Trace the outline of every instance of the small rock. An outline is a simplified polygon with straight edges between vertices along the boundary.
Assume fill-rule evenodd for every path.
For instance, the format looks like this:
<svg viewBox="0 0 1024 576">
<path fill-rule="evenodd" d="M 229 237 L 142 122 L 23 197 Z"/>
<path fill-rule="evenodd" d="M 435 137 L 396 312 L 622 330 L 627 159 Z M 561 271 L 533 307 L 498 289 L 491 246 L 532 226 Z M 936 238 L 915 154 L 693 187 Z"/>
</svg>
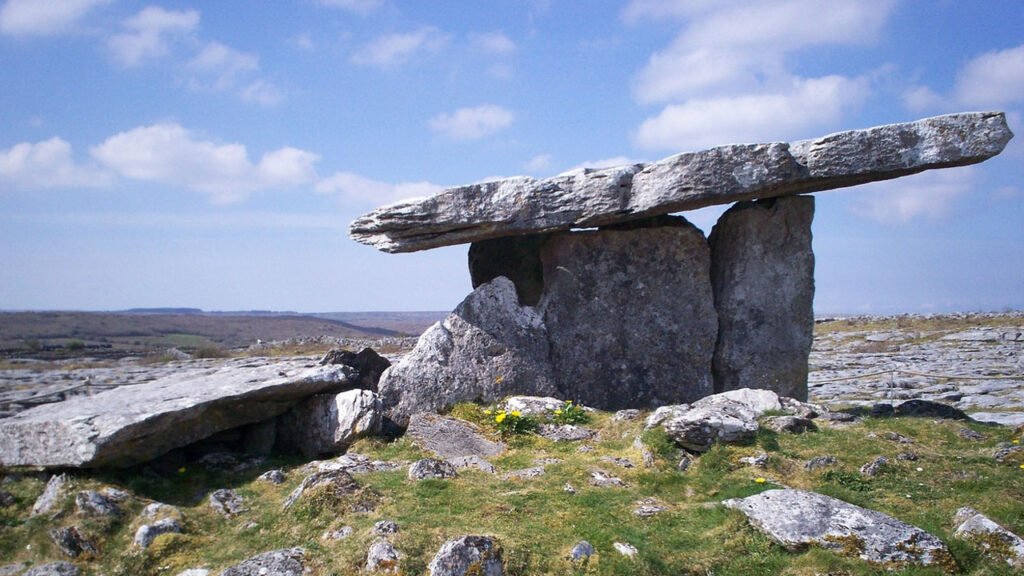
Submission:
<svg viewBox="0 0 1024 576">
<path fill-rule="evenodd" d="M 633 511 L 634 515 L 644 518 L 653 516 L 669 509 L 665 504 L 654 498 L 645 498 L 635 503 Z"/>
<path fill-rule="evenodd" d="M 770 459 L 769 454 L 762 452 L 755 456 L 749 457 L 742 457 L 738 460 L 742 463 L 752 466 L 763 468 L 767 467 Z"/>
<path fill-rule="evenodd" d="M 913 440 L 907 437 L 902 435 L 895 432 L 887 432 L 884 436 L 887 440 L 895 442 L 902 444 L 912 444 L 915 442 Z"/>
<path fill-rule="evenodd" d="M 72 558 L 76 558 L 84 553 L 96 554 L 98 551 L 94 543 L 81 533 L 77 527 L 73 526 L 63 528 L 51 529 L 48 533 L 50 538 L 63 554 Z"/>
<path fill-rule="evenodd" d="M 579 446 L 578 445 L 576 452 L 579 453 L 589 453 L 594 451 L 594 447 L 591 445 L 587 444 L 583 444 Z"/>
<path fill-rule="evenodd" d="M 686 472 L 692 464 L 692 460 L 690 456 L 684 454 L 680 459 L 676 467 L 679 472 Z"/>
<path fill-rule="evenodd" d="M 562 459 L 550 457 L 543 457 L 539 458 L 535 458 L 532 462 L 536 465 L 544 466 L 561 463 Z"/>
<path fill-rule="evenodd" d="M 334 541 L 346 539 L 354 533 L 354 529 L 350 526 L 344 526 L 338 529 L 325 532 L 321 538 L 325 540 L 334 540 Z"/>
<path fill-rule="evenodd" d="M 638 409 L 624 409 L 616 412 L 613 417 L 613 421 L 632 421 L 638 419 L 641 413 Z"/>
<path fill-rule="evenodd" d="M 230 517 L 237 514 L 246 511 L 242 497 L 231 489 L 219 489 L 210 494 L 209 501 L 210 506 L 217 512 L 225 517 Z"/>
<path fill-rule="evenodd" d="M 533 467 L 508 472 L 503 476 L 507 480 L 512 479 L 521 480 L 525 480 L 539 477 L 545 475 L 545 469 L 541 466 Z"/>
<path fill-rule="evenodd" d="M 198 463 L 208 468 L 223 470 L 227 470 L 238 464 L 238 457 L 234 454 L 226 452 L 215 452 L 206 454 L 199 458 Z"/>
<path fill-rule="evenodd" d="M 599 470 L 590 471 L 591 480 L 590 481 L 591 485 L 599 487 L 625 487 L 626 483 L 621 479 Z"/>
<path fill-rule="evenodd" d="M 582 540 L 573 547 L 569 554 L 569 559 L 575 563 L 586 563 L 595 552 L 593 546 L 585 540 Z"/>
<path fill-rule="evenodd" d="M 53 475 L 49 480 L 43 492 L 35 502 L 30 516 L 32 517 L 49 513 L 58 502 L 63 491 L 68 482 L 68 477 L 64 474 Z"/>
<path fill-rule="evenodd" d="M 510 396 L 505 401 L 503 407 L 507 412 L 518 411 L 524 416 L 545 416 L 565 406 L 565 401 L 552 397 L 526 396 Z"/>
<path fill-rule="evenodd" d="M 256 479 L 264 482 L 268 482 L 275 485 L 280 485 L 286 481 L 286 477 L 282 469 L 274 469 L 263 473 Z"/>
<path fill-rule="evenodd" d="M 99 492 L 108 499 L 118 503 L 126 501 L 131 497 L 130 493 L 126 491 L 111 487 L 106 487 Z"/>
<path fill-rule="evenodd" d="M 16 503 L 16 498 L 9 492 L 4 490 L 0 490 L 0 508 L 6 508 L 12 506 Z"/>
<path fill-rule="evenodd" d="M 1024 568 L 1024 539 L 1006 529 L 974 509 L 967 507 L 958 509 L 954 519 L 955 532 L 954 536 L 969 540 L 981 546 L 990 554 L 1003 559 L 1013 567 Z"/>
<path fill-rule="evenodd" d="M 87 516 L 98 517 L 116 517 L 122 514 L 120 507 L 111 499 L 95 491 L 80 491 L 75 498 L 76 506 L 80 514 Z"/>
<path fill-rule="evenodd" d="M 409 469 L 407 477 L 411 480 L 421 480 L 429 478 L 436 479 L 444 479 L 457 477 L 456 468 L 451 464 L 444 461 L 432 459 L 422 459 L 412 464 Z"/>
<path fill-rule="evenodd" d="M 392 534 L 397 534 L 399 531 L 399 527 L 395 522 L 388 520 L 383 520 L 376 522 L 373 528 L 373 533 L 384 536 Z"/>
<path fill-rule="evenodd" d="M 631 559 L 635 557 L 638 552 L 637 548 L 631 544 L 618 542 L 614 542 L 613 546 L 618 553 Z"/>
<path fill-rule="evenodd" d="M 961 410 L 945 404 L 919 399 L 904 402 L 895 407 L 894 411 L 896 416 L 925 417 L 964 420 L 970 420 L 969 416 Z"/>
<path fill-rule="evenodd" d="M 645 421 L 645 430 L 650 430 L 662 425 L 666 421 L 684 414 L 689 408 L 689 404 L 680 404 L 658 407 Z"/>
<path fill-rule="evenodd" d="M 1017 445 L 1006 442 L 1002 442 L 998 444 L 994 453 L 994 457 L 997 462 L 1002 463 L 1013 462 L 1019 459 L 1024 459 L 1024 445 Z"/>
<path fill-rule="evenodd" d="M 563 487 L 563 491 L 571 495 L 575 495 L 577 492 L 575 488 L 569 483 L 567 482 Z"/>
<path fill-rule="evenodd" d="M 303 576 L 304 572 L 303 558 L 306 552 L 302 547 L 271 551 L 254 556 L 237 565 L 231 567 L 223 571 L 219 576 Z"/>
<path fill-rule="evenodd" d="M 808 460 L 804 465 L 805 470 L 810 471 L 814 471 L 818 469 L 833 466 L 837 464 L 837 459 L 831 455 L 822 455 Z"/>
<path fill-rule="evenodd" d="M 162 517 L 173 516 L 180 517 L 181 513 L 179 509 L 170 505 L 158 502 L 154 502 L 146 506 L 141 513 L 141 517 L 145 519 L 156 519 Z"/>
<path fill-rule="evenodd" d="M 821 415 L 821 418 L 832 422 L 849 423 L 856 421 L 857 417 L 856 415 L 848 412 L 828 412 Z"/>
<path fill-rule="evenodd" d="M 483 472 L 492 474 L 496 473 L 496 469 L 491 463 L 476 455 L 460 456 L 447 459 L 447 461 L 457 469 L 474 468 Z"/>
<path fill-rule="evenodd" d="M 145 549 L 160 535 L 171 533 L 182 533 L 182 526 L 178 521 L 172 518 L 166 518 L 151 524 L 141 525 L 136 532 L 133 541 L 136 546 Z"/>
<path fill-rule="evenodd" d="M 397 573 L 399 569 L 398 563 L 400 559 L 400 555 L 391 543 L 382 538 L 378 538 L 371 545 L 368 551 L 365 569 L 368 572 Z"/>
<path fill-rule="evenodd" d="M 599 460 L 606 462 L 628 469 L 634 468 L 634 464 L 629 460 L 625 458 L 610 456 L 603 456 Z"/>
<path fill-rule="evenodd" d="M 569 424 L 561 425 L 542 424 L 538 427 L 537 434 L 547 439 L 554 441 L 578 441 L 587 440 L 595 437 L 597 433 L 590 429 L 584 427 Z"/>
<path fill-rule="evenodd" d="M 888 464 L 888 460 L 885 456 L 880 456 L 860 468 L 860 474 L 865 476 L 872 477 L 876 476 L 884 471 Z"/>
<path fill-rule="evenodd" d="M 787 432 L 797 434 L 803 433 L 809 431 L 816 431 L 817 428 L 813 421 L 807 418 L 798 416 L 773 416 L 764 419 L 764 425 L 768 428 L 776 432 Z"/>
<path fill-rule="evenodd" d="M 897 460 L 904 461 L 916 461 L 920 458 L 916 453 L 912 452 L 902 452 L 896 455 Z"/>
<path fill-rule="evenodd" d="M 326 487 L 336 498 L 355 493 L 360 487 L 351 475 L 343 470 L 329 470 L 322 472 L 316 472 L 305 478 L 300 485 L 293 490 L 284 503 L 283 509 L 287 510 L 308 492 L 315 489 Z"/>
<path fill-rule="evenodd" d="M 32 568 L 25 572 L 22 576 L 79 576 L 79 570 L 75 565 L 68 562 L 61 561 L 45 564 Z"/>
<path fill-rule="evenodd" d="M 971 441 L 982 441 L 987 437 L 981 433 L 968 428 L 962 428 L 958 430 L 958 435 L 963 439 Z"/>
<path fill-rule="evenodd" d="M 653 468 L 656 464 L 656 459 L 654 453 L 644 447 L 641 451 L 641 457 L 642 463 L 645 468 Z"/>
<path fill-rule="evenodd" d="M 471 574 L 475 576 L 503 576 L 504 572 L 502 556 L 502 549 L 494 539 L 488 536 L 466 535 L 446 542 L 430 562 L 428 569 L 431 576 L 466 576 Z"/>
</svg>

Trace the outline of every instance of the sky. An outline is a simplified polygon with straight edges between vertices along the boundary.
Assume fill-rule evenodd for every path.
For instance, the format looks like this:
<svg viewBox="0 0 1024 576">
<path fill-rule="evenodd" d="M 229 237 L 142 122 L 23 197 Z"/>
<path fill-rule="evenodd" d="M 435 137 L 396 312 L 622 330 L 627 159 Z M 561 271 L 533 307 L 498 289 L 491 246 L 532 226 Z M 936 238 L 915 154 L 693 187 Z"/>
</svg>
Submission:
<svg viewBox="0 0 1024 576">
<path fill-rule="evenodd" d="M 384 254 L 347 238 L 347 225 L 357 216 L 401 198 L 427 195 L 448 187 L 521 174 L 545 178 L 579 166 L 599 167 L 644 161 L 729 143 L 786 141 L 959 111 L 1005 110 L 1016 136 L 1002 154 L 982 164 L 815 194 L 816 312 L 877 314 L 1024 309 L 1024 5 L 1020 0 L 573 0 L 406 1 L 402 0 L 294 0 L 252 1 L 2 0 L 0 21 L 0 310 L 114 310 L 139 307 L 195 307 L 209 310 L 384 311 L 451 309 L 471 291 L 465 245 L 401 255 Z M 721 208 L 683 214 L 709 233 Z"/>
</svg>

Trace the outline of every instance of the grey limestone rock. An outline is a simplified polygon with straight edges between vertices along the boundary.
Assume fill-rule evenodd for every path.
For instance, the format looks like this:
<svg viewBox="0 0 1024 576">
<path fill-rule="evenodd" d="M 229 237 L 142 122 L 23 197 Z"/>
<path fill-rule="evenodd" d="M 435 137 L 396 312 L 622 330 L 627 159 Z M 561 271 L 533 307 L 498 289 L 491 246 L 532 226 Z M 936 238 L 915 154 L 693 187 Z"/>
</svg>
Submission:
<svg viewBox="0 0 1024 576">
<path fill-rule="evenodd" d="M 338 469 L 313 473 L 305 478 L 289 495 L 283 505 L 284 510 L 288 510 L 308 492 L 319 489 L 325 489 L 337 497 L 353 494 L 359 490 L 359 485 L 348 472 Z"/>
<path fill-rule="evenodd" d="M 304 361 L 285 361 L 260 364 L 241 359 L 200 373 L 171 374 L 139 386 L 123 386 L 91 396 L 84 396 L 27 410 L 12 417 L 0 420 L 0 466 L 79 467 L 123 467 L 147 461 L 173 449 L 190 444 L 224 430 L 275 417 L 305 397 L 345 387 L 350 369 L 343 366 L 307 367 Z"/>
<path fill-rule="evenodd" d="M 56 474 L 51 476 L 46 485 L 43 492 L 37 499 L 33 505 L 31 516 L 35 516 L 47 514 L 58 504 L 60 499 L 69 480 L 66 474 Z"/>
<path fill-rule="evenodd" d="M 962 507 L 956 513 L 954 519 L 955 532 L 954 536 L 974 542 L 983 547 L 988 553 L 997 557 L 1001 557 L 1012 566 L 1024 569 L 1024 539 L 1009 531 L 978 511 L 968 507 Z"/>
<path fill-rule="evenodd" d="M 814 258 L 811 243 L 811 226 L 814 210 L 814 199 L 809 195 L 737 203 L 718 220 L 709 238 L 711 249 L 711 278 L 719 328 L 713 363 L 715 392 L 744 388 L 772 389 L 784 397 L 807 400 L 808 357 L 813 337 Z"/>
<path fill-rule="evenodd" d="M 507 397 L 503 403 L 503 407 L 507 412 L 518 411 L 525 416 L 544 416 L 564 407 L 566 405 L 565 401 L 552 397 L 524 396 L 523 395 Z"/>
<path fill-rule="evenodd" d="M 397 534 L 400 530 L 399 526 L 395 522 L 388 520 L 382 520 L 375 523 L 372 531 L 378 535 L 385 536 L 392 534 Z"/>
<path fill-rule="evenodd" d="M 211 493 L 208 499 L 210 506 L 217 512 L 225 517 L 230 517 L 246 511 L 242 497 L 234 489 L 218 489 Z"/>
<path fill-rule="evenodd" d="M 540 248 L 549 236 L 541 234 L 514 236 L 473 242 L 469 248 L 468 259 L 472 285 L 474 289 L 500 276 L 506 277 L 514 283 L 520 303 L 525 306 L 534 306 L 539 302 L 543 289 L 543 268 L 540 257 Z"/>
<path fill-rule="evenodd" d="M 918 564 L 924 565 L 947 564 L 953 559 L 943 543 L 933 535 L 881 513 L 863 508 L 818 493 L 789 489 L 775 489 L 745 498 L 726 500 L 723 505 L 744 512 L 751 524 L 788 549 L 800 549 L 810 544 L 842 552 L 854 551 L 859 558 L 870 562 L 889 565 Z"/>
<path fill-rule="evenodd" d="M 880 456 L 860 467 L 860 474 L 864 476 L 874 477 L 884 472 L 888 468 L 889 460 L 884 456 Z"/>
<path fill-rule="evenodd" d="M 451 463 L 444 461 L 432 459 L 423 459 L 413 463 L 409 468 L 408 475 L 409 480 L 440 479 L 455 478 L 457 475 L 456 469 Z"/>
<path fill-rule="evenodd" d="M 974 164 L 1000 153 L 1012 136 L 1002 112 L 979 112 L 945 115 L 912 122 L 844 132 L 799 142 L 721 146 L 698 152 L 678 154 L 651 164 L 638 164 L 598 170 L 584 169 L 541 180 L 521 177 L 451 188 L 428 198 L 400 202 L 382 207 L 353 221 L 348 232 L 353 239 L 387 252 L 405 252 L 503 237 L 607 225 L 713 205 L 760 198 L 809 193 L 894 178 L 932 169 Z"/>
<path fill-rule="evenodd" d="M 22 574 L 26 569 L 26 565 L 22 563 L 17 563 L 15 564 L 10 564 L 0 565 L 0 576 L 18 576 Z"/>
<path fill-rule="evenodd" d="M 368 390 L 350 390 L 337 394 L 316 395 L 301 402 L 280 418 L 278 433 L 278 445 L 291 452 L 299 452 L 308 457 L 342 453 L 358 438 L 380 434 L 383 415 L 382 403 L 375 392 Z"/>
<path fill-rule="evenodd" d="M 589 542 L 585 540 L 582 540 L 575 545 L 574 545 L 569 554 L 569 559 L 574 562 L 583 563 L 587 561 L 591 556 L 595 554 L 595 550 Z"/>
<path fill-rule="evenodd" d="M 96 491 L 89 490 L 77 493 L 75 497 L 76 506 L 80 514 L 97 517 L 114 517 L 122 515 L 122 511 L 114 500 Z"/>
<path fill-rule="evenodd" d="M 744 388 L 711 395 L 699 400 L 684 410 L 675 410 L 672 416 L 663 421 L 662 425 L 669 437 L 682 447 L 695 452 L 704 452 L 717 442 L 730 443 L 751 440 L 759 429 L 758 418 L 768 411 L 780 409 L 782 405 L 778 395 L 770 390 Z"/>
<path fill-rule="evenodd" d="M 258 480 L 268 482 L 275 485 L 280 485 L 286 481 L 286 476 L 282 469 L 274 469 L 263 473 L 256 479 Z"/>
<path fill-rule="evenodd" d="M 468 456 L 489 457 L 498 455 L 505 450 L 505 444 L 490 440 L 474 425 L 458 419 L 434 414 L 419 413 L 411 416 L 406 434 L 419 447 L 445 459 Z"/>
<path fill-rule="evenodd" d="M 710 253 L 702 231 L 680 217 L 660 219 L 647 227 L 559 233 L 552 236 L 541 249 L 544 268 L 544 294 L 538 306 L 547 328 L 551 361 L 561 397 L 575 399 L 588 406 L 608 410 L 656 406 L 692 401 L 712 393 L 711 363 L 718 327 L 709 278 Z"/>
<path fill-rule="evenodd" d="M 552 395 L 556 391 L 550 370 L 546 329 L 541 318 L 533 308 L 520 306 L 512 281 L 499 277 L 475 289 L 445 320 L 429 328 L 420 338 L 414 350 L 384 373 L 379 388 L 388 416 L 399 425 L 405 428 L 411 415 L 420 412 L 436 412 L 462 401 L 494 402 L 512 394 Z"/>
<path fill-rule="evenodd" d="M 896 416 L 926 417 L 962 420 L 971 420 L 963 411 L 943 403 L 917 399 L 902 402 L 893 409 Z"/>
<path fill-rule="evenodd" d="M 221 572 L 219 576 L 304 576 L 304 561 L 305 549 L 297 547 L 266 552 L 252 557 Z"/>
<path fill-rule="evenodd" d="M 350 526 L 345 525 L 336 530 L 330 530 L 324 533 L 321 538 L 325 540 L 342 540 L 347 538 L 354 533 L 354 529 Z"/>
<path fill-rule="evenodd" d="M 536 466 L 523 469 L 515 470 L 509 472 L 504 475 L 504 479 L 527 480 L 539 477 L 545 475 L 545 468 L 542 466 Z"/>
<path fill-rule="evenodd" d="M 365 571 L 372 573 L 376 572 L 385 573 L 397 573 L 399 569 L 398 563 L 401 556 L 390 542 L 383 538 L 379 538 L 371 544 L 368 550 Z"/>
<path fill-rule="evenodd" d="M 787 432 L 797 434 L 817 430 L 816 425 L 809 419 L 796 416 L 778 416 L 766 418 L 764 422 L 765 427 L 777 432 Z"/>
<path fill-rule="evenodd" d="M 496 469 L 494 465 L 479 456 L 472 455 L 468 456 L 459 456 L 445 460 L 457 469 L 474 468 L 483 472 L 490 474 L 496 473 Z"/>
<path fill-rule="evenodd" d="M 566 424 L 562 425 L 548 424 L 541 424 L 536 431 L 538 435 L 547 439 L 558 442 L 567 441 L 567 442 L 588 440 L 595 437 L 597 434 L 594 430 L 581 426 Z"/>
<path fill-rule="evenodd" d="M 333 349 L 327 352 L 320 362 L 321 365 L 341 364 L 351 367 L 354 371 L 352 380 L 358 388 L 376 392 L 380 377 L 391 364 L 389 360 L 383 357 L 371 348 L 367 347 L 356 353 L 347 350 Z"/>
<path fill-rule="evenodd" d="M 96 554 L 98 550 L 92 539 L 88 537 L 76 526 L 68 526 L 66 527 L 50 529 L 48 532 L 49 537 L 64 555 L 71 558 L 76 558 L 83 554 Z"/>
<path fill-rule="evenodd" d="M 78 568 L 72 563 L 62 561 L 43 564 L 29 569 L 21 576 L 78 576 L 80 572 Z"/>
<path fill-rule="evenodd" d="M 150 524 L 145 524 L 141 526 L 136 530 L 133 541 L 134 545 L 140 548 L 144 549 L 148 548 L 157 537 L 164 534 L 173 533 L 182 533 L 182 528 L 181 523 L 177 520 L 173 518 L 166 518 Z"/>
<path fill-rule="evenodd" d="M 0 508 L 6 508 L 14 505 L 17 501 L 14 495 L 9 492 L 5 490 L 0 490 Z"/>
<path fill-rule="evenodd" d="M 837 459 L 831 455 L 823 455 L 821 456 L 815 457 L 804 463 L 804 468 L 809 471 L 814 471 L 818 469 L 833 466 L 838 463 Z"/>
<path fill-rule="evenodd" d="M 631 559 L 636 557 L 638 550 L 633 544 L 619 542 L 613 542 L 613 548 L 620 554 Z"/>
<path fill-rule="evenodd" d="M 594 486 L 603 488 L 610 487 L 626 487 L 627 485 L 621 478 L 611 475 L 601 470 L 593 470 L 589 472 L 590 480 L 590 484 Z"/>
<path fill-rule="evenodd" d="M 430 576 L 466 576 L 470 574 L 481 576 L 503 576 L 504 572 L 503 561 L 503 552 L 498 542 L 492 537 L 477 535 L 467 535 L 446 541 L 430 562 L 428 568 Z"/>
</svg>

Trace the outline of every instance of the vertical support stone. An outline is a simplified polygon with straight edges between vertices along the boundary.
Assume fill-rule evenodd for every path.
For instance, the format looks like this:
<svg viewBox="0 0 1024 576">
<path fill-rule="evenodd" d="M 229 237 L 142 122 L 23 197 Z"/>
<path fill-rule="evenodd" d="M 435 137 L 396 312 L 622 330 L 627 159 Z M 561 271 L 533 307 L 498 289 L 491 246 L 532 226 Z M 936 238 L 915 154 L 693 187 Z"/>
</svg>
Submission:
<svg viewBox="0 0 1024 576">
<path fill-rule="evenodd" d="M 510 279 L 515 285 L 520 304 L 526 306 L 537 306 L 543 290 L 543 269 L 540 257 L 541 247 L 550 235 L 546 234 L 533 234 L 531 235 L 505 237 L 471 243 L 468 254 L 468 261 L 472 284 L 474 289 L 500 276 Z"/>
<path fill-rule="evenodd" d="M 609 229 L 554 234 L 540 249 L 544 270 L 544 294 L 538 307 L 546 324 L 555 381 L 563 397 L 608 410 L 690 402 L 712 393 L 711 360 L 718 330 L 709 278 L 710 253 L 703 233 L 683 218 L 660 218 L 649 222 L 632 224 L 626 229 Z"/>
<path fill-rule="evenodd" d="M 808 357 L 812 342 L 813 330 L 814 261 L 811 230 L 815 199 L 809 195 L 739 202 L 722 215 L 709 237 L 711 252 L 711 278 L 719 324 L 718 337 L 713 363 L 715 392 L 744 388 L 770 389 L 781 395 L 806 400 L 807 392 Z"/>
</svg>

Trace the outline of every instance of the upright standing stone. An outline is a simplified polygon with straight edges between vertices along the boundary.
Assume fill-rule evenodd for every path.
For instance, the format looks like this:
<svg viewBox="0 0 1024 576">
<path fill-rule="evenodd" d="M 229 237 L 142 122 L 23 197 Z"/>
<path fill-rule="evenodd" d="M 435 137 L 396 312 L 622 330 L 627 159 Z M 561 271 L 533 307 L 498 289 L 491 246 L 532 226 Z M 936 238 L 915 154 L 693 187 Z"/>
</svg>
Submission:
<svg viewBox="0 0 1024 576">
<path fill-rule="evenodd" d="M 528 235 L 507 237 L 475 242 L 469 247 L 468 258 L 472 285 L 474 289 L 500 276 L 510 279 L 515 285 L 520 304 L 527 306 L 536 306 L 540 299 L 543 288 L 543 268 L 540 257 L 540 249 L 549 236 L 541 233 Z"/>
<path fill-rule="evenodd" d="M 710 235 L 711 255 L 711 278 L 719 325 L 718 340 L 714 355 L 713 367 L 716 392 L 745 388 L 771 389 L 780 395 L 803 400 L 807 399 L 808 358 L 813 332 L 814 259 L 811 246 L 811 227 L 815 199 L 809 195 L 737 203 L 721 217 Z"/>
<path fill-rule="evenodd" d="M 709 277 L 709 249 L 701 231 L 682 218 L 658 219 L 647 222 L 655 226 L 565 233 L 554 235 L 542 248 L 545 285 L 544 295 L 539 306 L 547 326 L 553 370 L 561 397 L 580 401 L 585 405 L 607 410 L 690 402 L 712 393 L 711 362 L 717 330 Z"/>
</svg>

